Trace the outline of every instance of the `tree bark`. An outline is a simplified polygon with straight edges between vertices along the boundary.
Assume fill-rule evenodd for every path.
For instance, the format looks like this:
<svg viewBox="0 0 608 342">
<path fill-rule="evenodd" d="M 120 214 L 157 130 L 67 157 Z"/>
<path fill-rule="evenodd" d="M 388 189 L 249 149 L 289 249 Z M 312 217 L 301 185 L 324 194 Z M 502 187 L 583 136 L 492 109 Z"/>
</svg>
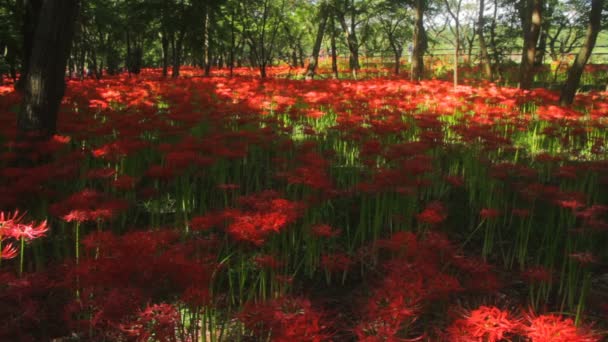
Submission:
<svg viewBox="0 0 608 342">
<path fill-rule="evenodd" d="M 592 0 L 591 8 L 589 14 L 589 22 L 586 34 L 585 41 L 568 73 L 568 77 L 561 91 L 560 100 L 560 105 L 568 105 L 572 104 L 577 89 L 580 83 L 580 79 L 585 67 L 594 47 L 599 33 L 601 29 L 601 19 L 604 0 Z"/>
<path fill-rule="evenodd" d="M 483 66 L 484 73 L 487 79 L 491 81 L 493 80 L 492 66 L 490 60 L 486 43 L 483 31 L 484 26 L 485 22 L 484 16 L 485 6 L 485 0 L 480 0 L 477 33 L 478 34 L 480 50 L 482 66 Z"/>
<path fill-rule="evenodd" d="M 424 72 L 424 63 L 423 58 L 427 48 L 427 42 L 426 33 L 423 20 L 425 5 L 424 0 L 415 0 L 415 9 L 414 45 L 412 53 L 411 80 L 416 81 L 422 79 Z"/>
<path fill-rule="evenodd" d="M 161 35 L 162 58 L 162 75 L 165 79 L 168 75 L 169 55 L 169 39 L 168 39 L 166 31 L 163 31 Z"/>
<path fill-rule="evenodd" d="M 351 69 L 351 72 L 354 78 L 357 79 L 357 73 L 360 68 L 359 57 L 359 43 L 356 35 L 356 31 L 354 13 L 352 15 L 350 29 L 348 26 L 345 18 L 344 13 L 338 13 L 337 16 L 339 22 L 346 36 L 347 46 L 350 52 L 349 65 Z"/>
<path fill-rule="evenodd" d="M 26 80 L 28 76 L 31 57 L 33 49 L 33 45 L 38 24 L 42 5 L 43 5 L 43 0 L 23 0 L 24 16 L 22 30 L 23 40 L 22 61 L 20 77 L 16 85 L 17 90 L 23 92 L 24 90 Z M 22 2 L 18 0 L 17 4 Z"/>
<path fill-rule="evenodd" d="M 520 69 L 520 89 L 530 89 L 534 78 L 534 62 L 536 54 L 536 48 L 542 22 L 543 0 L 526 0 L 525 3 L 526 7 L 523 11 L 524 29 L 524 44 L 522 53 L 522 57 Z"/>
<path fill-rule="evenodd" d="M 23 101 L 17 122 L 18 130 L 21 138 L 28 139 L 32 137 L 45 139 L 56 133 L 57 114 L 65 88 L 65 70 L 74 31 L 74 25 L 78 10 L 79 0 L 44 0 L 41 5 L 39 17 L 31 19 L 36 20 L 36 28 L 33 41 L 27 46 L 31 46 L 30 58 L 28 64 L 28 72 L 25 77 Z"/>
<path fill-rule="evenodd" d="M 330 19 L 331 27 L 330 46 L 331 50 L 332 72 L 334 78 L 337 79 L 339 78 L 339 74 L 337 58 L 336 32 L 335 21 L 335 17 L 334 19 L 333 16 Z"/>
<path fill-rule="evenodd" d="M 307 69 L 305 79 L 310 80 L 314 78 L 318 64 L 319 53 L 321 46 L 328 17 L 328 8 L 326 4 L 322 2 L 320 10 L 320 20 L 315 41 L 311 57 L 309 59 L 309 63 Z"/>
<path fill-rule="evenodd" d="M 213 15 L 212 15 L 210 6 L 207 4 L 206 11 L 206 15 L 205 13 L 206 18 L 204 22 L 205 26 L 204 27 L 204 34 L 205 38 L 204 43 L 204 47 L 205 51 L 204 56 L 205 72 L 205 76 L 210 76 L 211 72 L 212 60 L 211 44 L 210 29 L 213 19 Z"/>
</svg>

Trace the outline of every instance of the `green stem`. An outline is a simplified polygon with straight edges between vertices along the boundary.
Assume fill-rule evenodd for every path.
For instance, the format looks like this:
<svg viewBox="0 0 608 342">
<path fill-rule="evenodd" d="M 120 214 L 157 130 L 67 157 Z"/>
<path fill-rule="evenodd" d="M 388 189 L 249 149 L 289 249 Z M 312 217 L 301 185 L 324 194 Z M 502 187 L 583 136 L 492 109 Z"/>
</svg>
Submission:
<svg viewBox="0 0 608 342">
<path fill-rule="evenodd" d="M 25 241 L 25 237 L 22 236 L 20 239 L 20 258 L 19 275 L 20 279 L 22 277 L 24 265 L 24 259 Z"/>
</svg>

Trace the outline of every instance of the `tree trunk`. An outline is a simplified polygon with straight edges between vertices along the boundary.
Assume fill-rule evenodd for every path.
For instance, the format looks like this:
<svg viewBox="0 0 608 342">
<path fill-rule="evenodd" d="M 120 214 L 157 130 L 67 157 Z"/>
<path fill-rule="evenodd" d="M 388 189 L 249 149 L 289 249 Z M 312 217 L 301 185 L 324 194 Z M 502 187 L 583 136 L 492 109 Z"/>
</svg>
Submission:
<svg viewBox="0 0 608 342">
<path fill-rule="evenodd" d="M 592 0 L 591 8 L 589 14 L 589 22 L 586 34 L 585 41 L 568 73 L 568 77 L 562 89 L 560 97 L 560 105 L 571 105 L 574 99 L 575 94 L 580 82 L 581 75 L 594 47 L 599 33 L 601 29 L 601 16 L 604 3 L 604 0 Z"/>
<path fill-rule="evenodd" d="M 424 63 L 423 59 L 427 46 L 427 39 L 423 21 L 425 0 L 415 0 L 415 9 L 414 45 L 412 53 L 411 78 L 412 81 L 417 81 L 422 79 L 424 71 Z"/>
<path fill-rule="evenodd" d="M 318 63 L 319 54 L 324 34 L 325 28 L 327 22 L 329 10 L 325 3 L 322 3 L 320 9 L 320 20 L 315 41 L 311 57 L 309 59 L 309 63 L 307 69 L 305 79 L 310 80 L 314 78 L 316 70 Z"/>
<path fill-rule="evenodd" d="M 536 66 L 540 66 L 542 65 L 544 61 L 544 57 L 547 49 L 547 36 L 544 29 L 541 28 L 541 31 L 539 35 L 539 39 L 537 47 L 534 61 L 534 65 Z"/>
<path fill-rule="evenodd" d="M 484 0 L 480 0 L 478 23 L 477 32 L 479 40 L 481 59 L 483 67 L 484 73 L 487 79 L 491 81 L 493 80 L 492 66 L 490 60 L 486 43 L 483 31 L 484 26 L 485 22 L 484 17 L 485 4 Z"/>
<path fill-rule="evenodd" d="M 176 39 L 174 39 L 173 54 L 173 59 L 172 78 L 176 78 L 179 77 L 180 73 L 181 61 L 182 63 L 181 57 L 183 45 L 183 41 L 185 33 L 185 29 L 183 27 L 178 34 Z"/>
<path fill-rule="evenodd" d="M 205 51 L 204 56 L 205 72 L 205 76 L 209 76 L 211 73 L 212 59 L 211 44 L 210 29 L 211 23 L 213 19 L 212 16 L 211 10 L 208 5 L 206 8 L 206 16 L 204 30 L 205 41 L 204 42 L 204 47 Z"/>
<path fill-rule="evenodd" d="M 523 10 L 524 28 L 524 40 L 520 72 L 520 89 L 530 89 L 534 78 L 534 62 L 536 54 L 536 48 L 542 22 L 543 0 L 526 0 L 525 4 L 526 8 Z"/>
<path fill-rule="evenodd" d="M 333 17 L 329 20 L 331 20 L 331 32 L 330 43 L 331 53 L 332 69 L 332 73 L 334 78 L 337 79 L 339 78 L 339 72 L 338 68 L 337 55 L 336 36 L 335 21 Z"/>
<path fill-rule="evenodd" d="M 74 25 L 78 10 L 78 0 L 44 0 L 41 5 L 39 17 L 31 19 L 37 22 L 33 41 L 26 45 L 31 47 L 30 58 L 28 64 L 28 72 L 25 77 L 23 101 L 17 122 L 18 130 L 21 137 L 26 139 L 35 136 L 39 138 L 47 138 L 55 134 L 56 130 L 57 113 L 65 90 L 65 71 L 74 29 Z"/>
<path fill-rule="evenodd" d="M 162 75 L 165 79 L 168 75 L 169 55 L 169 40 L 166 32 L 163 32 L 161 36 L 162 58 Z"/>
<path fill-rule="evenodd" d="M 354 18 L 354 12 L 351 18 L 351 23 L 350 28 L 348 27 L 343 13 L 339 13 L 337 17 L 346 36 L 347 44 L 350 53 L 349 64 L 353 77 L 357 80 L 357 73 L 360 68 L 359 57 L 359 45 L 358 40 L 356 34 Z"/>
<path fill-rule="evenodd" d="M 43 4 L 43 0 L 23 0 L 24 14 L 22 30 L 23 40 L 23 49 L 21 70 L 20 77 L 16 86 L 17 90 L 24 91 L 25 83 L 28 76 L 31 58 L 31 54 L 33 50 L 33 45 L 41 11 L 41 8 Z M 18 0 L 16 4 L 20 4 L 23 1 Z"/>
</svg>

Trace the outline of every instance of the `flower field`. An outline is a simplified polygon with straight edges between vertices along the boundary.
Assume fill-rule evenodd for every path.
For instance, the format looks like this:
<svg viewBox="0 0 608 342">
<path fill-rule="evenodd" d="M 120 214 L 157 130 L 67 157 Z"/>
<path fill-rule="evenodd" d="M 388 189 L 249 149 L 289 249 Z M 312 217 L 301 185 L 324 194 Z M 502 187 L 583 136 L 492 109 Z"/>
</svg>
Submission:
<svg viewBox="0 0 608 342">
<path fill-rule="evenodd" d="M 557 107 L 557 94 L 543 89 L 524 91 L 483 83 L 454 89 L 449 82 L 432 80 L 415 83 L 395 78 L 303 81 L 277 77 L 261 81 L 242 69 L 232 79 L 217 71 L 213 77 L 197 77 L 198 70 L 185 68 L 183 79 L 162 79 L 158 70 L 146 70 L 139 76 L 69 82 L 58 120 L 58 133 L 51 143 L 28 145 L 18 142 L 15 122 L 20 98 L 10 85 L 0 89 L 0 341 L 344 341 L 603 341 L 608 327 L 608 93 L 580 94 L 573 108 Z M 276 68 L 270 72 L 281 76 L 287 71 Z"/>
</svg>

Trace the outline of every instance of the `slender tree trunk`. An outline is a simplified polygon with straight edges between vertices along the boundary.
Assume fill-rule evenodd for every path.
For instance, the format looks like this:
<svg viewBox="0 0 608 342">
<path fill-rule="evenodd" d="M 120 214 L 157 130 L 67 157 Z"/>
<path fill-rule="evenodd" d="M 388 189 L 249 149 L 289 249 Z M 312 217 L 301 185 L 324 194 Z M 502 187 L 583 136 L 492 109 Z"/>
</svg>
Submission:
<svg viewBox="0 0 608 342">
<path fill-rule="evenodd" d="M 229 59 L 229 63 L 230 77 L 233 77 L 234 64 L 235 60 L 235 48 L 236 50 L 235 41 L 236 43 L 235 36 L 235 31 L 236 29 L 234 24 L 234 20 L 236 9 L 233 9 L 230 20 L 230 42 Z"/>
<path fill-rule="evenodd" d="M 33 49 L 32 43 L 33 44 L 39 19 L 41 8 L 43 4 L 43 0 L 17 0 L 17 4 L 23 3 L 24 14 L 22 30 L 23 40 L 23 49 L 21 70 L 20 77 L 16 85 L 17 90 L 24 91 L 25 82 L 28 76 L 31 56 Z"/>
<path fill-rule="evenodd" d="M 424 63 L 423 58 L 427 48 L 427 44 L 426 31 L 425 33 L 423 18 L 425 5 L 424 0 L 415 0 L 415 7 L 414 5 L 415 15 L 414 40 L 413 53 L 412 51 L 411 79 L 417 81 L 422 79 L 424 72 Z"/>
<path fill-rule="evenodd" d="M 360 67 L 359 60 L 358 42 L 356 34 L 351 24 L 351 28 L 348 27 L 345 19 L 343 14 L 339 14 L 338 19 L 344 32 L 346 36 L 347 46 L 350 52 L 349 65 L 354 78 L 357 79 L 357 73 Z"/>
<path fill-rule="evenodd" d="M 560 97 L 560 105 L 568 105 L 572 104 L 577 89 L 580 83 L 580 79 L 585 67 L 594 47 L 599 33 L 601 29 L 601 16 L 604 3 L 604 0 L 592 0 L 591 8 L 589 14 L 589 22 L 586 34 L 585 41 L 568 73 L 568 77 L 562 89 Z"/>
<path fill-rule="evenodd" d="M 329 11 L 327 5 L 324 3 L 322 3 L 320 9 L 320 19 L 316 37 L 315 42 L 313 48 L 312 54 L 309 59 L 309 62 L 306 73 L 306 79 L 310 80 L 314 78 L 318 64 L 319 54 L 324 34 L 325 28 L 328 18 Z"/>
<path fill-rule="evenodd" d="M 454 89 L 458 86 L 459 75 L 458 73 L 459 69 L 458 69 L 460 49 L 460 26 L 459 17 L 462 0 L 458 0 L 457 4 L 455 9 L 451 8 L 450 4 L 448 0 L 444 0 L 447 8 L 448 12 L 454 21 L 455 25 L 455 33 L 454 54 L 454 68 L 453 75 Z"/>
<path fill-rule="evenodd" d="M 331 28 L 330 45 L 331 53 L 332 69 L 332 73 L 334 78 L 337 79 L 339 78 L 339 74 L 337 58 L 336 31 L 335 23 L 335 19 L 333 16 L 330 18 Z"/>
<path fill-rule="evenodd" d="M 206 8 L 206 16 L 204 29 L 205 31 L 205 41 L 204 46 L 205 52 L 204 56 L 205 62 L 204 60 L 205 68 L 205 76 L 209 76 L 211 72 L 212 61 L 211 44 L 210 29 L 211 23 L 213 19 L 212 16 L 211 10 L 208 5 Z"/>
<path fill-rule="evenodd" d="M 161 35 L 162 58 L 162 75 L 164 79 L 168 76 L 169 54 L 169 39 L 168 39 L 166 31 L 164 31 Z"/>
<path fill-rule="evenodd" d="M 479 40 L 481 59 L 485 76 L 488 80 L 492 81 L 493 79 L 492 67 L 483 31 L 485 22 L 484 16 L 485 6 L 485 0 L 480 0 L 479 11 L 478 23 L 477 32 Z"/>
<path fill-rule="evenodd" d="M 27 139 L 33 135 L 39 138 L 48 138 L 56 132 L 57 114 L 64 93 L 66 64 L 74 31 L 74 25 L 78 10 L 78 0 L 43 0 L 40 9 L 40 14 L 37 19 L 31 18 L 37 22 L 33 40 L 27 46 L 31 46 L 30 58 L 28 64 L 28 72 L 25 79 L 23 101 L 17 122 L 17 126 L 21 137 Z"/>
<path fill-rule="evenodd" d="M 173 54 L 173 59 L 172 78 L 176 78 L 180 76 L 181 61 L 182 63 L 181 57 L 183 46 L 183 41 L 185 33 L 185 29 L 183 27 L 178 34 L 177 38 L 174 39 Z"/>
<path fill-rule="evenodd" d="M 303 68 L 305 67 L 304 56 L 304 50 L 302 45 L 300 41 L 298 44 L 298 58 L 300 67 Z"/>
<path fill-rule="evenodd" d="M 522 53 L 522 58 L 520 70 L 520 89 L 530 89 L 534 78 L 534 62 L 536 54 L 536 48 L 542 22 L 543 0 L 526 0 L 526 8 L 524 11 L 524 45 Z"/>
<path fill-rule="evenodd" d="M 541 31 L 539 35 L 539 39 L 537 47 L 534 61 L 534 65 L 536 66 L 540 66 L 543 64 L 544 58 L 547 48 L 547 35 L 545 32 L 544 28 L 541 27 Z"/>
</svg>

